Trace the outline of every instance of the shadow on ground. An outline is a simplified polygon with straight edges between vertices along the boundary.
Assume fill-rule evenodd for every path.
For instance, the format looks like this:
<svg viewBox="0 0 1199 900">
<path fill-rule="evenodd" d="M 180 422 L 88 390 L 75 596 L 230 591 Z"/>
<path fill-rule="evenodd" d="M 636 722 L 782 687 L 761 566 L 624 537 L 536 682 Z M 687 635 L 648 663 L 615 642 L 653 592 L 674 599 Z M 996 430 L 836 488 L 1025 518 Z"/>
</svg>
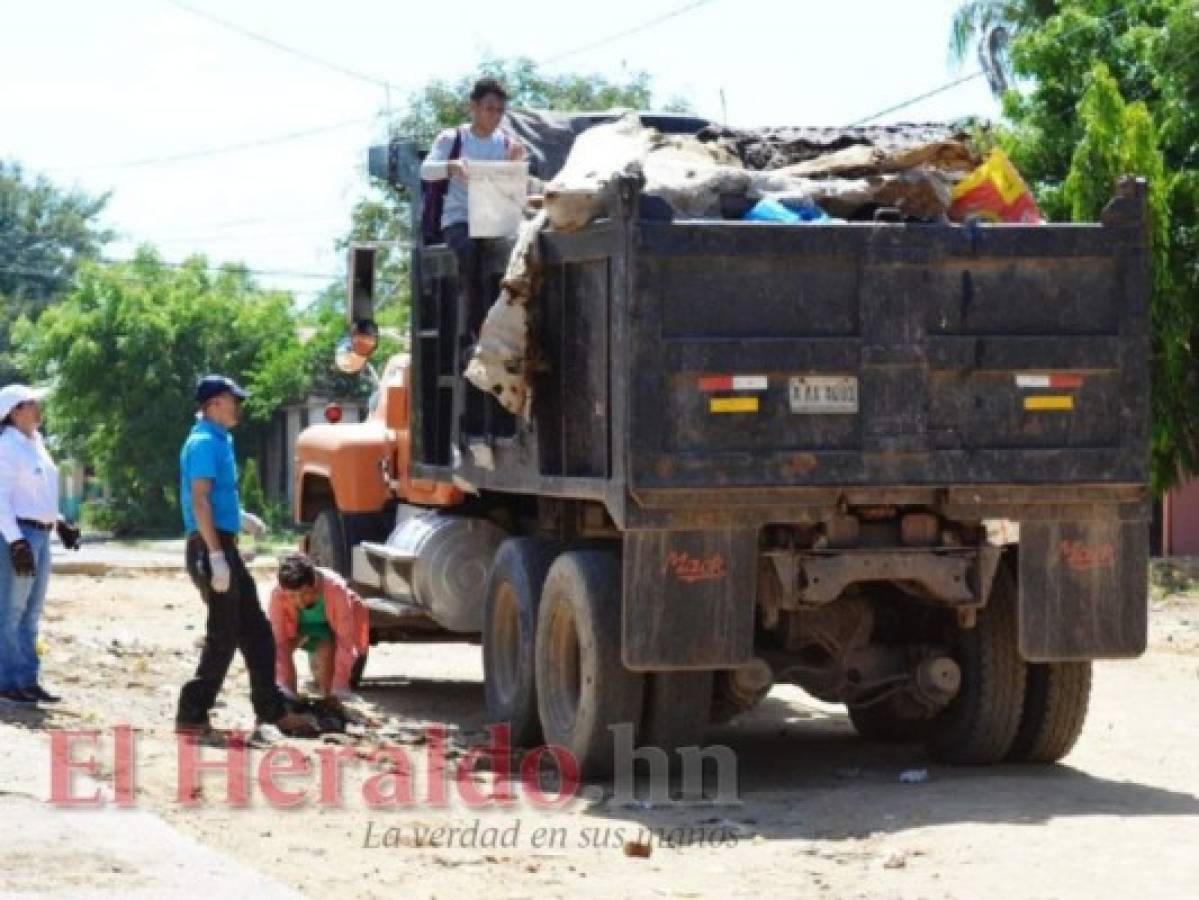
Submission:
<svg viewBox="0 0 1199 900">
<path fill-rule="evenodd" d="M 880 832 L 893 833 L 930 826 L 966 823 L 1041 824 L 1057 818 L 1085 816 L 1199 816 L 1199 797 L 1150 785 L 1099 778 L 1067 765 L 970 768 L 930 765 L 919 744 L 880 744 L 858 738 L 845 715 L 770 697 L 755 711 L 709 732 L 707 744 L 728 746 L 736 756 L 738 804 L 688 803 L 653 804 L 614 796 L 614 781 L 581 787 L 584 796 L 598 796 L 601 787 L 606 799 L 589 804 L 587 816 L 638 824 L 650 830 L 717 824 L 738 826 L 738 833 L 760 835 L 766 839 L 853 839 Z M 453 742 L 472 743 L 485 739 L 482 688 L 478 681 L 430 678 L 367 679 L 362 692 L 384 717 L 445 722 Z M 927 769 L 929 781 L 912 784 L 899 782 L 901 772 Z M 637 797 L 649 796 L 645 778 L 637 779 Z"/>
</svg>

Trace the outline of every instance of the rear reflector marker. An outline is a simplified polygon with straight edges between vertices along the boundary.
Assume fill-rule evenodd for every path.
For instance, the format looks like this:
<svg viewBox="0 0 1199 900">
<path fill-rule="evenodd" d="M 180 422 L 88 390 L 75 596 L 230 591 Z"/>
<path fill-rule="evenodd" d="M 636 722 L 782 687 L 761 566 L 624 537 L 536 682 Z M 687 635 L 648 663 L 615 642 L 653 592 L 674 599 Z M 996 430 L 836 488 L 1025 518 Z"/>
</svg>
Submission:
<svg viewBox="0 0 1199 900">
<path fill-rule="evenodd" d="M 1059 396 L 1031 396 L 1023 398 L 1023 406 L 1026 411 L 1072 411 L 1074 407 L 1074 397 L 1069 395 Z"/>
<path fill-rule="evenodd" d="M 709 402 L 711 413 L 750 413 L 759 411 L 759 398 L 752 397 L 729 397 L 711 398 Z"/>
<path fill-rule="evenodd" d="M 1050 389 L 1065 390 L 1081 388 L 1084 380 L 1083 376 L 1068 374 L 1016 374 L 1015 379 L 1017 387 L 1023 389 Z"/>
<path fill-rule="evenodd" d="M 765 391 L 768 387 L 768 378 L 764 375 L 706 375 L 699 378 L 698 384 L 700 391 L 708 393 L 735 391 Z"/>
</svg>

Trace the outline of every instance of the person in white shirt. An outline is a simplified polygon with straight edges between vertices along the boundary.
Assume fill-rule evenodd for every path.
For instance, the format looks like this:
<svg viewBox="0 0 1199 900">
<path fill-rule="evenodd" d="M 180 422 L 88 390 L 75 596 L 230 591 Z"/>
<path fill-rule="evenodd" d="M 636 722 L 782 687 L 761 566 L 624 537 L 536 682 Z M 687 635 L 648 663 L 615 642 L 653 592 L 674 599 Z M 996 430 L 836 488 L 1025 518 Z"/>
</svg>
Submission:
<svg viewBox="0 0 1199 900">
<path fill-rule="evenodd" d="M 425 216 L 440 214 L 440 222 L 425 224 L 427 243 L 439 225 L 440 236 L 456 255 L 465 308 L 459 313 L 466 316 L 468 331 L 476 333 L 490 304 L 482 294 L 479 240 L 470 238 L 468 230 L 468 181 L 471 161 L 519 161 L 526 157 L 525 146 L 500 126 L 509 101 L 507 92 L 497 79 L 485 76 L 476 82 L 469 96 L 470 122 L 441 131 L 421 166 L 420 177 L 431 189 L 424 196 Z"/>
<path fill-rule="evenodd" d="M 37 633 L 50 573 L 50 531 L 56 528 L 65 547 L 78 550 L 80 531 L 58 514 L 58 471 L 38 430 L 42 420 L 40 404 L 42 393 L 19 383 L 0 389 L 0 703 L 22 705 L 56 702 L 60 699 L 40 685 Z"/>
</svg>

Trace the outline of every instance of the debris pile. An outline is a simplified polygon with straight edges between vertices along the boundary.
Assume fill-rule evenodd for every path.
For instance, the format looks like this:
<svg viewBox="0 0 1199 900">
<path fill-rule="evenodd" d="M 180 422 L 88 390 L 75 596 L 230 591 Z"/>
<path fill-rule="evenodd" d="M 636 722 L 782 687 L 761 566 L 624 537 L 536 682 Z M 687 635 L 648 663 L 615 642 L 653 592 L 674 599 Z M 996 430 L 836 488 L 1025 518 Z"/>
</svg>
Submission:
<svg viewBox="0 0 1199 900">
<path fill-rule="evenodd" d="M 941 125 L 822 129 L 796 128 L 736 130 L 710 125 L 694 135 L 667 135 L 643 125 L 635 112 L 587 129 L 574 139 L 564 163 L 545 187 L 541 211 L 522 225 L 502 285 L 502 292 L 486 318 L 465 374 L 470 383 L 490 394 L 510 413 L 528 416 L 531 398 L 528 385 L 528 300 L 535 295 L 539 272 L 538 235 L 547 226 L 561 232 L 576 232 L 614 208 L 618 186 L 625 177 L 640 180 L 642 197 L 656 202 L 660 218 L 725 218 L 814 226 L 836 221 L 941 222 L 987 221 L 1033 223 L 1042 221 L 1028 188 L 1000 149 L 981 159 L 967 131 L 959 126 Z"/>
</svg>

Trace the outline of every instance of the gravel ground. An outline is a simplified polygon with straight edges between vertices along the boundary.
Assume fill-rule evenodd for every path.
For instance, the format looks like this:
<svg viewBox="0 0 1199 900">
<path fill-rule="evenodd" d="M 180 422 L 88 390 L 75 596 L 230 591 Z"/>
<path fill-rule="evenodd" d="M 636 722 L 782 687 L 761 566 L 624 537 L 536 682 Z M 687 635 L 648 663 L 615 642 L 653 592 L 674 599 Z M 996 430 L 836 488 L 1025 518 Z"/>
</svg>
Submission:
<svg viewBox="0 0 1199 900">
<path fill-rule="evenodd" d="M 1185 581 L 1154 592 L 1150 652 L 1138 661 L 1098 664 L 1088 729 L 1065 763 L 1049 768 L 1002 767 L 980 770 L 927 766 L 917 746 L 882 746 L 857 739 L 840 709 L 817 702 L 793 687 L 777 687 L 759 709 L 710 735 L 737 754 L 740 803 L 729 806 L 625 804 L 591 785 L 562 809 L 539 809 L 525 796 L 512 806 L 468 807 L 454 784 L 445 807 L 425 802 L 428 771 L 441 772 L 423 729 L 440 722 L 447 729 L 446 769 L 453 774 L 470 745 L 484 738 L 480 650 L 470 645 L 391 645 L 374 648 L 359 708 L 372 724 L 346 739 L 341 804 L 321 804 L 317 778 L 297 776 L 278 782 L 301 793 L 301 804 L 286 810 L 271 802 L 252 780 L 246 807 L 227 806 L 221 776 L 208 776 L 190 808 L 177 800 L 179 765 L 171 724 L 178 687 L 194 667 L 203 621 L 201 604 L 183 575 L 54 576 L 45 621 L 47 681 L 61 689 L 67 700 L 54 712 L 0 712 L 0 741 L 7 729 L 98 728 L 108 737 L 116 725 L 136 728 L 137 805 L 164 818 L 186 836 L 305 894 L 321 895 L 332 885 L 352 896 L 664 896 L 994 897 L 1193 896 L 1199 877 L 1199 767 L 1193 762 L 1199 732 L 1199 593 L 1187 593 Z M 363 799 L 364 782 L 394 787 L 408 778 L 378 779 L 381 769 L 365 759 L 381 744 L 401 749 L 412 765 L 415 802 L 371 809 Z M 246 728 L 252 724 L 245 673 L 237 661 L 215 716 L 220 726 Z M 497 782 L 492 772 L 478 772 L 465 780 L 485 795 Z M 111 740 L 105 739 L 98 778 L 112 778 Z M 334 743 L 291 741 L 308 758 Z M 628 842 L 649 846 L 646 858 L 626 855 Z M 928 780 L 904 784 L 901 774 L 924 769 Z M 92 883 L 85 859 L 77 864 L 79 884 Z"/>
</svg>

